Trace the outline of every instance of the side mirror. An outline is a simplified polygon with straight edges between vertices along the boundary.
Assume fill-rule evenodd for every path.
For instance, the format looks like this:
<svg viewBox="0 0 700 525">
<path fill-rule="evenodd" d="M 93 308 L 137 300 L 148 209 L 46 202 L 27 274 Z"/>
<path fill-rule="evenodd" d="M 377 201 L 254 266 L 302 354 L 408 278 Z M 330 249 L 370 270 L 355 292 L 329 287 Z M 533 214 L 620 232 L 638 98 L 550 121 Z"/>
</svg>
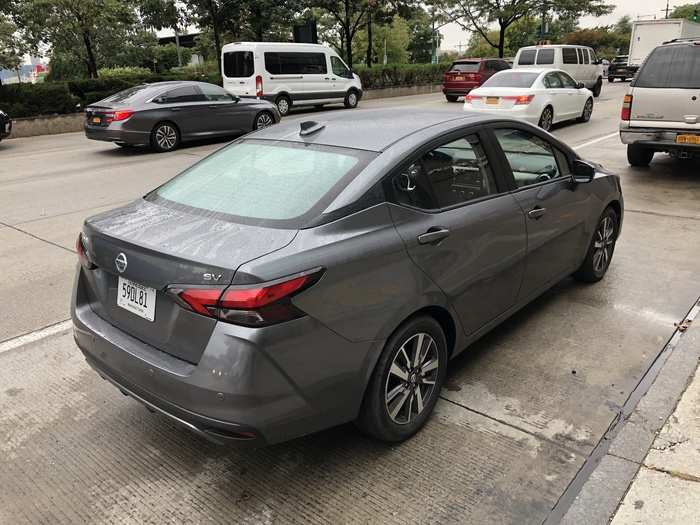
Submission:
<svg viewBox="0 0 700 525">
<path fill-rule="evenodd" d="M 572 169 L 573 180 L 577 183 L 588 183 L 592 181 L 595 175 L 596 171 L 595 166 L 583 160 L 579 159 L 575 159 L 573 162 Z"/>
<path fill-rule="evenodd" d="M 583 89 L 585 86 L 586 85 L 582 82 L 578 82 L 576 85 L 577 89 Z"/>
<path fill-rule="evenodd" d="M 236 103 L 240 101 L 240 97 L 236 96 L 238 95 L 229 94 L 229 97 L 230 95 L 232 101 Z"/>
</svg>

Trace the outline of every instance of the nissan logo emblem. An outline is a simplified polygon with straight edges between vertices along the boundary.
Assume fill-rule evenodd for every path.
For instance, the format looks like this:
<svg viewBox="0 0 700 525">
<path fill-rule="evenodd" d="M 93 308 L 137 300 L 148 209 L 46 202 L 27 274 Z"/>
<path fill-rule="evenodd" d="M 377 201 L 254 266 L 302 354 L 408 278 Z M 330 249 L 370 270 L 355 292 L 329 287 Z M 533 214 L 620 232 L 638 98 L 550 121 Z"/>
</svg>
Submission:
<svg viewBox="0 0 700 525">
<path fill-rule="evenodd" d="M 123 273 L 126 269 L 128 263 L 126 255 L 123 253 L 119 253 L 116 258 L 115 260 L 115 264 L 116 268 L 119 272 L 119 273 Z"/>
</svg>

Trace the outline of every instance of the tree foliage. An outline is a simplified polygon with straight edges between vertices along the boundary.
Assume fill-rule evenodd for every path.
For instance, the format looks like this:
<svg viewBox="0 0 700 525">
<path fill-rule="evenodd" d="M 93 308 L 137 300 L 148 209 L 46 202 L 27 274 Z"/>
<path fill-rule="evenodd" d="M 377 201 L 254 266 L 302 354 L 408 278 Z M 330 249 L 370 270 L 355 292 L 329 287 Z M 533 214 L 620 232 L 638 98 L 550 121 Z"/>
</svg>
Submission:
<svg viewBox="0 0 700 525">
<path fill-rule="evenodd" d="M 689 20 L 698 22 L 700 20 L 694 19 L 694 16 L 700 15 L 700 3 L 690 4 L 677 5 L 671 14 L 671 18 L 684 18 Z"/>
</svg>

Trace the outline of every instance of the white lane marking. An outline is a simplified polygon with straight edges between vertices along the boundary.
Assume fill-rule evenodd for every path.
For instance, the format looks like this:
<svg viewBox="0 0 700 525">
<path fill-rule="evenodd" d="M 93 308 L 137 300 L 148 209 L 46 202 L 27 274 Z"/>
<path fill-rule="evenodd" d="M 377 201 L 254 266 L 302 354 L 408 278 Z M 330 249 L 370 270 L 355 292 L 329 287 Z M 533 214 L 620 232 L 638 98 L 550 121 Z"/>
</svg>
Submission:
<svg viewBox="0 0 700 525">
<path fill-rule="evenodd" d="M 619 131 L 592 140 L 575 146 L 572 148 L 575 150 L 584 148 L 606 140 L 619 135 Z"/>
<path fill-rule="evenodd" d="M 72 320 L 69 319 L 32 332 L 12 338 L 0 343 L 0 354 L 14 349 L 40 340 L 67 330 L 72 327 Z"/>
</svg>

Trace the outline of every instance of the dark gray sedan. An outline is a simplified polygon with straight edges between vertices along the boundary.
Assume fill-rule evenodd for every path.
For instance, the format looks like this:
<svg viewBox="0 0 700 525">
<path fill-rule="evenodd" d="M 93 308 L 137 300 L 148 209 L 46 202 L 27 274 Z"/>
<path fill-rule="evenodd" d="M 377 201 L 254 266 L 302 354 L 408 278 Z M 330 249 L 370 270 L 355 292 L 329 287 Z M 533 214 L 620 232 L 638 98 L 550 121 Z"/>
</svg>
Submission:
<svg viewBox="0 0 700 525">
<path fill-rule="evenodd" d="M 436 404 L 450 358 L 568 275 L 591 284 L 605 277 L 624 218 L 619 177 L 579 158 L 574 151 L 544 131 L 523 122 L 478 115 L 396 110 L 363 111 L 324 115 L 324 121 L 281 124 L 240 138 L 135 202 L 87 219 L 77 241 L 79 260 L 72 304 L 75 340 L 92 367 L 121 390 L 152 409 L 215 442 L 275 443 L 353 420 L 367 433 L 385 441 L 401 441 L 419 431 Z"/>
<path fill-rule="evenodd" d="M 269 126 L 280 121 L 280 115 L 275 105 L 263 100 L 239 98 L 226 92 L 223 88 L 209 83 L 187 81 L 176 81 L 139 85 L 120 92 L 87 107 L 84 128 L 87 138 L 112 142 L 120 146 L 149 146 L 160 152 L 170 151 L 178 147 L 181 142 L 211 137 L 238 135 Z"/>
</svg>

